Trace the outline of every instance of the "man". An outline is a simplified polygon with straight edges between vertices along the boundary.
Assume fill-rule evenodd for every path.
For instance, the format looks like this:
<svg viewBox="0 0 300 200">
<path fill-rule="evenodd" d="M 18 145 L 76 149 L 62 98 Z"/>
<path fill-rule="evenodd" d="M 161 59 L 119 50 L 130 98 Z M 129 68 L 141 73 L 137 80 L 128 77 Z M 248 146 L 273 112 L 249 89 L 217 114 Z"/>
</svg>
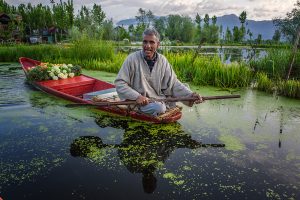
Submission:
<svg viewBox="0 0 300 200">
<path fill-rule="evenodd" d="M 143 34 L 143 50 L 132 53 L 127 57 L 122 66 L 115 81 L 116 89 L 120 99 L 136 100 L 136 101 L 140 106 L 140 111 L 154 116 L 164 113 L 170 107 L 174 106 L 175 104 L 151 101 L 151 98 L 158 99 L 164 99 L 168 97 L 195 97 L 195 101 L 188 102 L 187 105 L 191 106 L 195 103 L 202 103 L 202 97 L 198 94 L 194 93 L 187 87 L 178 80 L 171 66 L 165 57 L 157 52 L 160 44 L 160 37 L 158 32 L 153 28 L 147 28 Z"/>
</svg>

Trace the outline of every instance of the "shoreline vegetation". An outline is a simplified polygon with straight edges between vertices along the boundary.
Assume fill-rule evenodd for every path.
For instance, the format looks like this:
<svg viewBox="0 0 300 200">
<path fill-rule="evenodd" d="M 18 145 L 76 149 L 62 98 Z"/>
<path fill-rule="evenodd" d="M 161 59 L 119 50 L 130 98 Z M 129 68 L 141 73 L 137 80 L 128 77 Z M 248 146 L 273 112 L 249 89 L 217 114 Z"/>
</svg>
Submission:
<svg viewBox="0 0 300 200">
<path fill-rule="evenodd" d="M 219 87 L 223 89 L 231 91 L 231 89 L 238 88 L 249 87 L 263 91 L 298 99 L 300 98 L 300 53 L 297 54 L 295 61 L 295 67 L 294 72 L 289 80 L 285 80 L 285 76 L 290 64 L 292 54 L 290 48 L 270 48 L 266 49 L 267 53 L 265 57 L 258 60 L 252 60 L 247 63 L 243 61 L 226 64 L 222 63 L 220 57 L 216 55 L 199 55 L 194 49 L 186 52 L 174 53 L 167 51 L 162 47 L 160 50 L 168 59 L 180 80 L 203 86 L 209 85 Z M 0 62 L 18 62 L 18 57 L 27 57 L 45 62 L 54 63 L 64 63 L 83 66 L 82 68 L 86 69 L 117 73 L 128 54 L 123 52 L 118 52 L 116 43 L 112 42 L 86 39 L 82 39 L 71 43 L 61 44 L 21 45 L 0 46 Z"/>
</svg>

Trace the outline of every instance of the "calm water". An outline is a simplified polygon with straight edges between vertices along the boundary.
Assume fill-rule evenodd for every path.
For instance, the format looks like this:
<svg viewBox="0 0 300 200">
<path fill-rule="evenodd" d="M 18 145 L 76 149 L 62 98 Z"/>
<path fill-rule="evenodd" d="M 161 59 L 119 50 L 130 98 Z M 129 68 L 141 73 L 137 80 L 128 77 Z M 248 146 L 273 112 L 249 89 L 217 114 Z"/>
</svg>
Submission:
<svg viewBox="0 0 300 200">
<path fill-rule="evenodd" d="M 25 78 L 18 64 L 1 64 L 0 71 L 0 195 L 4 200 L 37 199 L 193 199 L 300 199 L 300 101 L 281 97 L 277 98 L 267 94 L 249 90 L 237 91 L 243 98 L 232 100 L 208 101 L 191 109 L 184 106 L 182 119 L 178 123 L 169 125 L 152 125 L 112 116 L 88 108 L 65 108 L 68 102 L 35 90 L 24 82 Z M 204 95 L 223 95 L 228 93 L 212 88 L 194 88 Z M 95 72 L 85 72 L 109 81 L 113 81 L 114 75 Z M 226 148 L 204 147 L 200 144 L 225 144 Z"/>
<path fill-rule="evenodd" d="M 205 55 L 208 56 L 219 56 L 222 62 L 228 64 L 234 62 L 238 62 L 243 61 L 248 62 L 251 60 L 260 59 L 267 55 L 267 53 L 265 49 L 261 48 L 252 49 L 249 47 L 224 46 L 222 48 L 218 46 L 202 46 L 200 50 L 199 49 L 199 54 Z M 193 50 L 197 50 L 198 46 L 161 46 L 159 50 L 159 51 L 164 53 L 167 52 L 185 52 Z M 138 46 L 123 46 L 116 49 L 119 51 L 129 52 L 133 52 L 142 48 Z"/>
</svg>

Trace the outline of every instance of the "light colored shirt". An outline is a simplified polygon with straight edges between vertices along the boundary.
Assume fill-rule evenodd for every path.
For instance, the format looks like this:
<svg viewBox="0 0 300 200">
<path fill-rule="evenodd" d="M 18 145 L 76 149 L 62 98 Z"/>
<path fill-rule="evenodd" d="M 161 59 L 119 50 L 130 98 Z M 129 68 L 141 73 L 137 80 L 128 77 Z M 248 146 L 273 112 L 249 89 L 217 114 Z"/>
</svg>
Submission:
<svg viewBox="0 0 300 200">
<path fill-rule="evenodd" d="M 123 64 L 119 72 L 115 81 L 116 90 L 121 100 L 129 99 L 127 100 L 136 100 L 140 94 L 141 95 L 151 98 L 163 99 L 167 97 L 187 97 L 191 95 L 192 91 L 186 86 L 178 80 L 176 75 L 168 61 L 162 54 L 157 53 L 157 59 L 155 63 L 151 73 L 147 63 L 143 56 L 143 51 L 142 50 L 130 54 L 126 59 Z"/>
</svg>

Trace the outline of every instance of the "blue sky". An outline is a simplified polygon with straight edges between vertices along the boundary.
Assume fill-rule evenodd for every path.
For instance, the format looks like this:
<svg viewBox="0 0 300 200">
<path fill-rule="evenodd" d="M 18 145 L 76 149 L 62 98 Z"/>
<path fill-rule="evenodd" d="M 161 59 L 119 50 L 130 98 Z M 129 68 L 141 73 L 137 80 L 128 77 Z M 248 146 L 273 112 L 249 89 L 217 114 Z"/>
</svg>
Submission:
<svg viewBox="0 0 300 200">
<path fill-rule="evenodd" d="M 197 13 L 198 13 L 202 16 L 207 13 L 211 16 L 215 15 L 220 16 L 227 14 L 234 14 L 239 15 L 243 10 L 247 11 L 247 18 L 255 20 L 270 20 L 276 17 L 284 17 L 286 13 L 292 10 L 297 0 L 73 0 L 76 11 L 82 4 L 90 7 L 95 3 L 101 5 L 108 18 L 113 18 L 114 22 L 116 22 L 122 19 L 133 18 L 137 15 L 139 7 L 147 10 L 151 10 L 156 16 L 165 16 L 171 14 L 180 14 L 194 18 Z M 30 2 L 33 4 L 41 3 L 46 4 L 50 4 L 50 0 L 6 0 L 7 3 L 15 5 L 22 3 L 26 4 Z M 54 0 L 55 2 L 59 2 L 59 0 Z"/>
</svg>

